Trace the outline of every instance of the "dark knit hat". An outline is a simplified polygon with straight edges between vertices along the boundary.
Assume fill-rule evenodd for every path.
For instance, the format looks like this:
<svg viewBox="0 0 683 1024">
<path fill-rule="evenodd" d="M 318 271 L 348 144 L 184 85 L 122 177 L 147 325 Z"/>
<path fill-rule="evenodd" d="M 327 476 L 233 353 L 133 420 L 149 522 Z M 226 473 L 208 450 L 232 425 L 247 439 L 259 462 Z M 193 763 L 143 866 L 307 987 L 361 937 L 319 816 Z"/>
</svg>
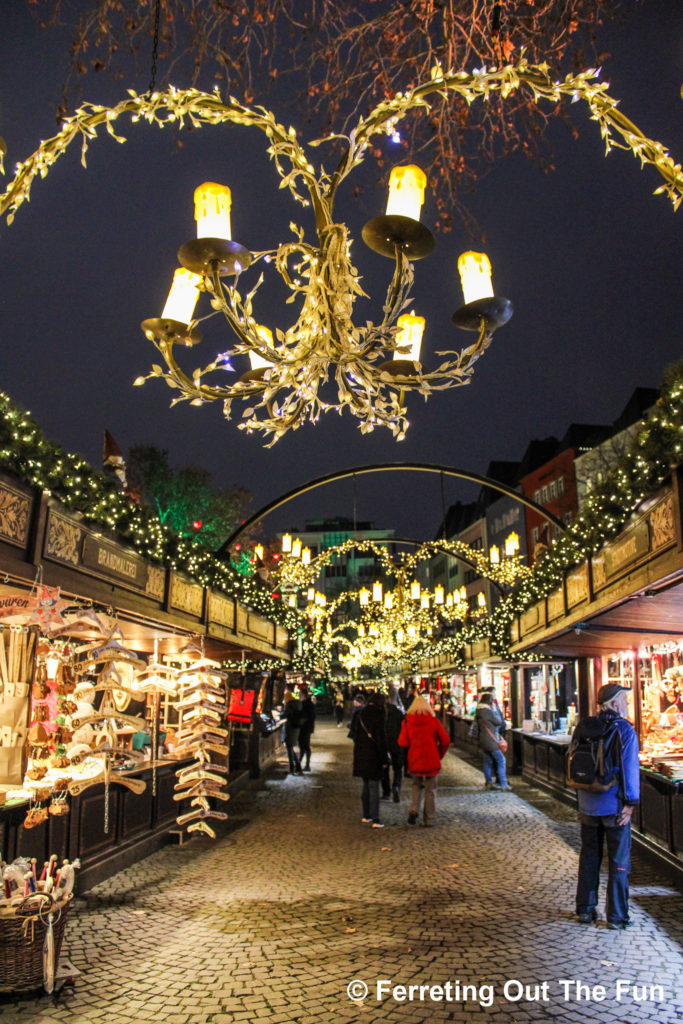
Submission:
<svg viewBox="0 0 683 1024">
<path fill-rule="evenodd" d="M 623 687 L 616 683 L 612 682 L 601 686 L 597 694 L 597 701 L 598 705 L 602 705 L 610 701 L 618 694 L 622 692 L 630 692 L 627 688 Z"/>
</svg>

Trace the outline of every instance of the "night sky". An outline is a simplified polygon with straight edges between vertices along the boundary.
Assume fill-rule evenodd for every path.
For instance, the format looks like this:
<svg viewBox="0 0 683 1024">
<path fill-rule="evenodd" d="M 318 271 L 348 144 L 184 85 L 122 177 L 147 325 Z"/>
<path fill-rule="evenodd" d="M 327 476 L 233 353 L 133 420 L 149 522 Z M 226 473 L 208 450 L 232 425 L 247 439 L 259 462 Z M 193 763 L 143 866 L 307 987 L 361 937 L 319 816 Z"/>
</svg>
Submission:
<svg viewBox="0 0 683 1024">
<path fill-rule="evenodd" d="M 212 471 L 219 486 L 244 486 L 254 493 L 253 510 L 311 478 L 356 465 L 393 461 L 424 461 L 484 472 L 491 459 L 519 459 L 531 437 L 562 436 L 571 421 L 598 423 L 615 420 L 636 385 L 658 386 L 665 366 L 683 356 L 681 323 L 682 209 L 675 215 L 667 198 L 651 195 L 661 181 L 653 170 L 643 170 L 629 152 L 615 151 L 606 159 L 600 133 L 582 109 L 572 108 L 581 136 L 577 143 L 563 126 L 554 126 L 556 173 L 548 175 L 514 155 L 495 167 L 469 202 L 485 233 L 496 292 L 513 300 L 515 315 L 479 362 L 470 386 L 410 401 L 411 428 L 400 445 L 385 430 L 362 436 L 354 419 L 333 415 L 286 436 L 271 449 L 223 419 L 220 406 L 168 408 L 172 393 L 159 381 L 134 389 L 131 382 L 149 369 L 157 354 L 138 327 L 141 320 L 162 310 L 180 244 L 194 236 L 192 192 L 201 181 L 220 181 L 231 186 L 233 237 L 255 250 L 270 248 L 288 237 L 290 219 L 307 226 L 306 215 L 279 186 L 261 132 L 236 127 L 206 128 L 184 135 L 182 150 L 171 132 L 120 122 L 128 143 L 120 147 L 104 133 L 90 148 L 85 171 L 76 147 L 34 186 L 31 203 L 20 208 L 13 226 L 0 225 L 1 285 L 0 387 L 33 414 L 48 437 L 100 466 L 103 431 L 108 427 L 123 450 L 142 442 L 168 448 L 174 466 L 198 464 Z M 683 161 L 683 4 L 678 0 L 651 0 L 635 10 L 625 29 L 611 27 L 606 44 L 613 55 L 605 75 L 623 110 L 647 135 L 664 143 L 678 162 Z M 0 56 L 0 132 L 8 146 L 7 174 L 54 131 L 69 36 L 41 33 L 22 3 L 4 4 Z M 442 515 L 439 477 L 383 474 L 357 480 L 355 515 L 415 538 L 433 537 Z M 438 236 L 436 254 L 416 265 L 415 308 L 428 319 L 422 354 L 469 344 L 473 337 L 452 327 L 449 317 L 462 300 L 455 262 L 471 242 L 458 226 L 450 235 Z M 363 222 L 385 210 L 385 189 L 368 189 L 356 203 L 348 186 L 337 208 L 355 238 L 353 254 L 373 301 L 359 308 L 358 320 L 378 319 L 392 264 L 364 248 L 359 232 Z M 354 516 L 354 487 L 349 481 L 312 493 L 266 521 L 266 530 L 335 514 Z M 114 83 L 102 75 L 85 83 L 84 98 L 94 102 L 117 103 L 129 85 L 144 93 L 150 73 L 145 66 L 136 80 Z M 272 326 L 289 324 L 290 307 L 256 308 L 257 319 Z M 446 502 L 474 499 L 477 488 L 446 481 Z M 202 364 L 219 350 L 222 324 L 203 342 Z M 434 223 L 435 207 L 428 199 L 421 213 L 424 224 Z M 295 119 L 272 99 L 267 103 L 286 124 Z M 387 162 L 408 162 L 392 155 L 387 141 Z"/>
</svg>

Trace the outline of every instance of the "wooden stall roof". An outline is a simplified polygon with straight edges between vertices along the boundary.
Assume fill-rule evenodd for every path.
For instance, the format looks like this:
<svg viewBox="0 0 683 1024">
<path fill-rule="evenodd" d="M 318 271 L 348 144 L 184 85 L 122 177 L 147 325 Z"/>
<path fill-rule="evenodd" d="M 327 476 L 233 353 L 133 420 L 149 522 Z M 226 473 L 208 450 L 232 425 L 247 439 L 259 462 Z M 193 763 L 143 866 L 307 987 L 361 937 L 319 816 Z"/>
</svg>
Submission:
<svg viewBox="0 0 683 1024">
<path fill-rule="evenodd" d="M 562 586 L 520 615 L 512 625 L 511 656 L 529 651 L 558 657 L 597 656 L 680 639 L 683 634 L 683 551 L 679 489 L 675 486 L 661 493 L 634 522 L 584 564 L 570 571 Z"/>
</svg>

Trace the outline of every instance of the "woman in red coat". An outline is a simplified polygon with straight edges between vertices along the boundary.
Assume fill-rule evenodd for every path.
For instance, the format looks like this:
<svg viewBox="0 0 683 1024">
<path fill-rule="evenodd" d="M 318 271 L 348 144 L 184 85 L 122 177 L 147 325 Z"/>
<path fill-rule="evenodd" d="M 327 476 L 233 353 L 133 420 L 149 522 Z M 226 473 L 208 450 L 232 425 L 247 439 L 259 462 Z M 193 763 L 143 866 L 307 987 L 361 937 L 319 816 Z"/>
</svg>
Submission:
<svg viewBox="0 0 683 1024">
<path fill-rule="evenodd" d="M 407 822 L 414 826 L 418 817 L 421 795 L 424 789 L 424 825 L 428 827 L 435 824 L 436 811 L 435 798 L 438 775 L 441 769 L 441 762 L 451 743 L 448 735 L 425 698 L 419 696 L 414 698 L 407 711 L 398 740 L 399 745 L 407 748 L 407 761 L 408 771 L 412 777 L 412 795 Z"/>
</svg>

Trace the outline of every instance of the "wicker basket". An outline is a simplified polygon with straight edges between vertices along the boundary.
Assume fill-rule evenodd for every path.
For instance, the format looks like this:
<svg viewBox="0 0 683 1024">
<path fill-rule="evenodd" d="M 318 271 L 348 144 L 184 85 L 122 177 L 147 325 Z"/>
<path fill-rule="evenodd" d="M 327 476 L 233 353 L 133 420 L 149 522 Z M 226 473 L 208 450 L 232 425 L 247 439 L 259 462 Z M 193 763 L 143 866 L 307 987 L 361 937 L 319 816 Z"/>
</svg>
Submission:
<svg viewBox="0 0 683 1024">
<path fill-rule="evenodd" d="M 35 897 L 29 897 L 14 913 L 0 915 L 0 992 L 9 992 L 35 990 L 43 986 L 43 946 L 48 924 L 48 908 L 36 902 Z M 53 929 L 56 965 L 58 963 L 71 897 L 53 910 Z"/>
</svg>

